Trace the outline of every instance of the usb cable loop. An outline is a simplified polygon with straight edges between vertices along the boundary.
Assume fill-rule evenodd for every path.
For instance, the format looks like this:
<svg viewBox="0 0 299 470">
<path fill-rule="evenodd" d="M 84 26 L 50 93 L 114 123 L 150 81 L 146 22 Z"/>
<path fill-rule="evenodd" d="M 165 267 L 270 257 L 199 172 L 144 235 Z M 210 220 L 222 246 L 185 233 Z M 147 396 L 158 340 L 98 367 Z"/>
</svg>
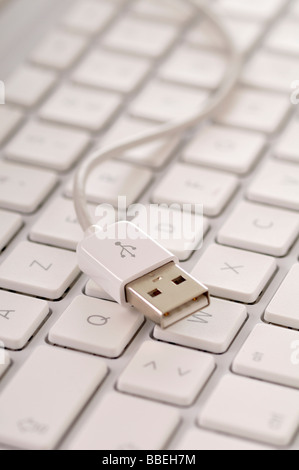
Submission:
<svg viewBox="0 0 299 470">
<path fill-rule="evenodd" d="M 118 227 L 109 227 L 105 238 L 100 239 L 98 229 L 91 231 L 94 222 L 87 206 L 86 189 L 87 180 L 94 169 L 103 162 L 114 158 L 131 149 L 159 139 L 168 138 L 185 132 L 197 126 L 203 121 L 211 117 L 229 97 L 237 83 L 243 63 L 243 56 L 236 48 L 229 34 L 214 11 L 209 8 L 206 3 L 193 0 L 183 0 L 193 7 L 196 13 L 206 17 L 227 45 L 228 59 L 228 66 L 221 85 L 209 99 L 204 109 L 190 116 L 164 124 L 154 129 L 126 139 L 112 146 L 95 151 L 81 165 L 75 177 L 74 190 L 74 202 L 78 220 L 86 235 L 78 247 L 79 266 L 87 275 L 103 288 L 118 302 L 123 305 L 129 304 L 134 306 L 146 316 L 162 327 L 167 327 L 209 304 L 209 295 L 207 289 L 178 266 L 178 260 L 170 253 L 133 225 L 136 239 L 135 256 L 119 256 L 121 246 L 132 246 L 132 239 L 128 236 L 133 224 L 126 222 L 118 222 Z M 128 233 L 120 240 L 116 233 L 120 229 Z"/>
</svg>

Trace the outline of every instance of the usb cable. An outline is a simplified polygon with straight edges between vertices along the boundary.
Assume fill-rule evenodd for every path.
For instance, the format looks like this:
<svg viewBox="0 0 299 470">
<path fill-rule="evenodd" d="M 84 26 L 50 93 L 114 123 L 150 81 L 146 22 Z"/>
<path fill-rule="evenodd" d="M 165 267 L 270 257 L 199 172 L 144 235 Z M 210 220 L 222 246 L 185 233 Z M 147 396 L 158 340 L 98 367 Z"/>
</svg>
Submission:
<svg viewBox="0 0 299 470">
<path fill-rule="evenodd" d="M 78 220 L 85 233 L 84 239 L 79 243 L 77 251 L 80 269 L 85 273 L 119 303 L 123 305 L 131 305 L 163 328 L 165 328 L 207 306 L 210 301 L 208 289 L 187 273 L 179 266 L 178 259 L 130 222 L 119 222 L 110 226 L 105 232 L 95 225 L 88 208 L 85 189 L 89 175 L 99 165 L 108 159 L 112 159 L 133 148 L 159 139 L 182 135 L 188 130 L 193 128 L 203 121 L 211 117 L 228 98 L 238 81 L 243 61 L 232 40 L 219 18 L 205 3 L 197 0 L 183 0 L 193 7 L 196 13 L 205 16 L 211 23 L 227 45 L 228 65 L 222 84 L 210 99 L 204 109 L 194 115 L 162 125 L 156 129 L 127 139 L 103 150 L 97 150 L 83 162 L 75 177 L 74 190 L 74 201 Z"/>
</svg>

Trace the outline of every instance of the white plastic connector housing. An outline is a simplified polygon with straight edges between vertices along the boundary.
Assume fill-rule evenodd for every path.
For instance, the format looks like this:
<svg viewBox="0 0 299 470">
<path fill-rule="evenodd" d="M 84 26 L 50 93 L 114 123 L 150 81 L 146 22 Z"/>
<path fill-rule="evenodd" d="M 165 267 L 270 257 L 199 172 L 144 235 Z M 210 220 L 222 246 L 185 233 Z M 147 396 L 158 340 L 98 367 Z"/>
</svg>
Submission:
<svg viewBox="0 0 299 470">
<path fill-rule="evenodd" d="M 133 224 L 129 222 L 120 222 L 111 225 L 104 231 L 99 227 L 93 227 L 79 244 L 77 249 L 79 266 L 81 270 L 89 276 L 95 283 L 99 285 L 117 302 L 123 305 L 127 304 L 125 288 L 128 284 L 171 262 L 177 263 L 178 259 Z"/>
</svg>

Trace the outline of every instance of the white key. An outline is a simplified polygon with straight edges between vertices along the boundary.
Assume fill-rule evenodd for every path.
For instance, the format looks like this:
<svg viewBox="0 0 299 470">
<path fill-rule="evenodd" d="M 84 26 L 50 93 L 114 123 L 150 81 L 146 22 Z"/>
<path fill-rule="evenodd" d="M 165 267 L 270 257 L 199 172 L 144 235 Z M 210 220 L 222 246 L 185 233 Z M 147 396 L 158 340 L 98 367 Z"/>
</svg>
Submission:
<svg viewBox="0 0 299 470">
<path fill-rule="evenodd" d="M 99 33 L 104 29 L 113 18 L 116 12 L 115 7 L 111 2 L 100 2 L 93 0 L 81 0 L 76 3 L 67 13 L 63 21 L 63 24 L 72 30 L 83 34 L 92 35 Z"/>
<path fill-rule="evenodd" d="M 263 24 L 255 21 L 226 17 L 222 17 L 221 20 L 234 41 L 235 46 L 241 53 L 246 54 L 255 46 L 264 31 Z M 203 20 L 200 24 L 193 28 L 187 36 L 187 41 L 194 46 L 205 47 L 225 51 L 225 45 L 217 30 L 213 28 L 209 22 Z"/>
<path fill-rule="evenodd" d="M 76 251 L 78 243 L 83 239 L 83 231 L 78 222 L 73 201 L 60 197 L 53 201 L 48 208 L 44 210 L 41 216 L 31 229 L 30 238 L 32 241 L 54 246 L 75 251 Z M 107 207 L 102 217 L 96 217 L 96 206 L 92 205 L 89 205 L 91 214 L 97 224 L 105 226 L 115 222 L 115 215 L 113 210 L 109 211 Z"/>
<path fill-rule="evenodd" d="M 132 222 L 139 227 L 146 233 L 172 253 L 178 257 L 180 261 L 186 261 L 192 254 L 195 250 L 199 250 L 202 245 L 204 236 L 207 232 L 209 228 L 209 224 L 206 218 L 199 214 L 190 214 L 190 223 L 187 223 L 186 215 L 180 210 L 174 210 L 153 205 L 145 207 L 143 212 L 138 208 Z"/>
<path fill-rule="evenodd" d="M 218 242 L 222 244 L 278 257 L 285 256 L 291 247 L 295 242 L 299 234 L 299 218 L 297 214 L 278 209 L 271 208 L 246 202 L 241 202 L 229 217 L 218 233 Z"/>
<path fill-rule="evenodd" d="M 98 285 L 93 281 L 89 280 L 86 285 L 85 292 L 86 296 L 93 297 L 99 299 L 111 301 L 116 301 L 108 294 Z"/>
<path fill-rule="evenodd" d="M 219 111 L 216 116 L 216 120 L 218 123 L 234 127 L 239 127 L 266 133 L 273 133 L 279 129 L 290 112 L 290 99 L 286 96 L 265 91 L 241 88 L 235 91 L 229 101 Z"/>
<path fill-rule="evenodd" d="M 19 350 L 25 347 L 30 339 L 49 314 L 49 306 L 47 302 L 25 296 L 17 295 L 13 293 L 2 291 L 0 291 L 0 339 L 4 344 L 6 348 L 14 350 Z"/>
<path fill-rule="evenodd" d="M 199 417 L 199 422 L 201 426 L 218 431 L 227 433 L 273 445 L 282 446 L 290 444 L 298 428 L 299 408 L 299 392 L 282 387 L 232 375 L 227 375 L 221 381 L 208 400 Z"/>
<path fill-rule="evenodd" d="M 176 85 L 161 83 L 157 82 L 153 82 L 143 90 L 141 94 L 132 104 L 129 110 L 130 114 L 136 117 L 161 122 L 168 121 L 179 118 L 188 117 L 196 112 L 199 112 L 204 102 L 208 96 L 207 92 L 203 91 L 187 89 Z"/>
<path fill-rule="evenodd" d="M 83 128 L 92 131 L 99 131 L 110 121 L 118 110 L 121 104 L 121 97 L 115 94 L 104 92 L 99 90 L 95 91 L 79 87 L 68 85 L 64 85 L 49 99 L 41 109 L 40 116 L 44 119 L 60 123 Z"/>
<path fill-rule="evenodd" d="M 30 107 L 36 105 L 41 101 L 54 85 L 56 80 L 56 75 L 53 71 L 48 71 L 29 65 L 23 65 L 14 72 L 13 75 L 8 78 L 6 82 L 6 97 L 7 101 L 24 107 Z"/>
<path fill-rule="evenodd" d="M 274 326 L 259 324 L 254 329 L 236 357 L 233 364 L 233 370 L 235 373 L 295 388 L 299 388 L 298 365 L 299 333 L 297 332 Z"/>
<path fill-rule="evenodd" d="M 211 450 L 220 451 L 257 451 L 270 450 L 272 449 L 257 444 L 219 434 L 206 431 L 199 429 L 193 428 L 186 433 L 179 442 L 175 450 L 197 450 L 206 451 Z"/>
<path fill-rule="evenodd" d="M 173 6 L 167 3 L 163 3 L 159 0 L 139 0 L 132 4 L 132 10 L 134 13 L 146 18 L 157 20 L 169 21 L 177 24 L 181 24 L 187 21 L 191 17 L 192 11 L 189 6 L 184 4 L 181 0 L 173 0 L 172 2 Z"/>
<path fill-rule="evenodd" d="M 247 317 L 246 307 L 242 305 L 236 304 L 213 298 L 209 307 L 196 313 L 192 316 L 166 329 L 162 330 L 160 327 L 156 326 L 154 332 L 154 337 L 159 340 L 209 352 L 216 354 L 222 354 L 227 351 L 229 347 L 245 322 Z"/>
<path fill-rule="evenodd" d="M 49 33 L 37 47 L 33 52 L 30 60 L 40 65 L 60 70 L 66 70 L 73 65 L 81 55 L 87 45 L 87 41 L 84 37 L 64 31 L 55 31 Z"/>
<path fill-rule="evenodd" d="M 128 393 L 144 397 L 182 406 L 187 406 L 192 404 L 206 383 L 213 372 L 215 367 L 215 362 L 212 356 L 195 351 L 179 348 L 175 346 L 152 341 L 146 341 L 141 347 L 119 378 L 117 385 L 119 390 Z"/>
<path fill-rule="evenodd" d="M 57 177 L 54 173 L 43 170 L 39 170 L 20 165 L 11 164 L 12 163 L 0 162 L 0 206 L 6 209 L 27 213 L 34 212 L 43 202 L 56 185 L 57 181 Z"/>
<path fill-rule="evenodd" d="M 147 21 L 132 17 L 127 17 L 118 21 L 108 32 L 103 39 L 103 44 L 109 48 L 117 50 L 155 58 L 161 56 L 169 49 L 176 39 L 178 31 L 175 26 L 166 24 Z"/>
<path fill-rule="evenodd" d="M 3 105 L 0 106 L 0 145 L 13 133 L 23 119 L 23 115 L 20 110 L 17 109 L 6 104 L 5 106 Z"/>
<path fill-rule="evenodd" d="M 4 349 L 0 349 L 0 379 L 3 377 L 9 367 L 11 363 L 11 361 L 9 355 Z M 3 346 L 2 344 L 1 348 Z"/>
<path fill-rule="evenodd" d="M 91 175 L 87 183 L 86 192 L 88 201 L 95 203 L 107 203 L 117 207 L 118 201 L 118 197 L 126 196 L 128 206 L 135 202 L 148 185 L 152 178 L 152 174 L 149 170 L 135 167 L 130 164 L 113 161 L 109 161 L 99 165 Z M 66 194 L 69 198 L 73 196 L 73 181 L 70 182 L 66 189 Z"/>
<path fill-rule="evenodd" d="M 297 58 L 273 54 L 273 53 L 265 51 L 259 51 L 245 66 L 241 79 L 242 83 L 248 86 L 262 88 L 266 90 L 270 90 L 289 93 L 291 83 L 294 81 L 294 77 L 299 77 L 299 67 Z"/>
<path fill-rule="evenodd" d="M 180 421 L 180 416 L 178 410 L 159 404 L 150 402 L 142 399 L 130 397 L 117 393 L 111 393 L 103 398 L 89 419 L 72 441 L 70 448 L 73 450 L 104 450 L 108 449 L 115 450 L 142 450 L 146 449 L 157 450 L 161 450 L 165 448 L 169 440 L 178 426 Z"/>
<path fill-rule="evenodd" d="M 252 19 L 262 21 L 269 21 L 278 15 L 281 10 L 285 5 L 285 0 L 263 0 L 262 2 L 258 0 L 217 0 L 216 4 L 216 8 L 223 13 L 227 14 L 231 16 L 240 17 L 246 19 Z"/>
<path fill-rule="evenodd" d="M 192 272 L 193 276 L 201 280 L 204 284 L 208 286 L 212 295 L 249 304 L 254 303 L 259 297 L 273 276 L 277 268 L 276 262 L 274 258 L 230 248 L 220 246 L 215 244 L 210 246 L 206 251 Z"/>
<path fill-rule="evenodd" d="M 107 374 L 107 367 L 104 362 L 96 358 L 52 347 L 43 346 L 36 349 L 19 371 L 2 392 L 0 400 L 0 439 L 4 444 L 24 449 L 43 450 L 49 450 L 54 449 Z"/>
<path fill-rule="evenodd" d="M 298 23 L 297 19 L 288 18 L 280 21 L 269 34 L 265 41 L 265 45 L 268 49 L 284 54 L 293 54 L 298 56 L 299 52 L 299 36 Z M 295 78 L 293 76 L 293 81 Z"/>
<path fill-rule="evenodd" d="M 297 138 L 299 134 L 299 119 L 298 117 L 290 123 L 282 135 L 279 139 L 277 144 L 274 149 L 275 156 L 280 159 L 285 160 L 292 161 L 299 164 L 299 150 L 297 142 Z"/>
<path fill-rule="evenodd" d="M 88 134 L 81 131 L 76 131 L 38 122 L 29 122 L 15 137 L 5 149 L 5 153 L 9 159 L 41 166 L 58 171 L 65 171 L 69 169 L 76 163 L 87 147 L 89 143 L 89 138 Z"/>
<path fill-rule="evenodd" d="M 201 129 L 185 150 L 183 158 L 186 162 L 203 165 L 217 169 L 228 171 L 242 175 L 248 173 L 256 163 L 261 155 L 266 143 L 265 137 L 261 134 L 235 129 L 228 128 L 214 125 L 210 125 Z"/>
<path fill-rule="evenodd" d="M 13 214 L 6 211 L 0 210 L 0 251 L 4 249 L 11 240 L 17 233 L 21 228 L 23 224 L 23 221 L 21 216 L 17 214 Z"/>
<path fill-rule="evenodd" d="M 222 81 L 226 65 L 226 58 L 224 54 L 215 51 L 199 50 L 185 46 L 181 46 L 167 61 L 163 67 L 159 70 L 159 76 L 164 80 L 185 85 L 214 89 L 218 87 Z"/>
<path fill-rule="evenodd" d="M 51 329 L 49 333 L 49 341 L 54 344 L 78 350 L 111 358 L 119 357 L 142 325 L 144 321 L 144 317 L 134 309 L 129 307 L 123 307 L 113 302 L 109 302 L 87 297 L 82 295 L 76 298 L 67 309 L 61 317 Z"/>
<path fill-rule="evenodd" d="M 129 93 L 134 91 L 141 83 L 149 73 L 152 64 L 146 59 L 137 57 L 127 56 L 103 50 L 93 50 L 80 64 L 73 74 L 72 79 L 79 84 L 102 88 L 123 93 Z"/>
<path fill-rule="evenodd" d="M 294 210 L 299 210 L 299 166 L 289 163 L 283 163 L 276 161 L 268 161 L 263 167 L 247 191 L 247 195 L 250 200 L 273 205 Z"/>
<path fill-rule="evenodd" d="M 75 254 L 70 252 L 50 247 L 35 244 L 27 242 L 21 242 L 14 250 L 4 262 L 0 265 L 0 285 L 2 288 L 49 299 L 56 300 L 60 298 L 80 274 L 79 268 L 77 266 L 77 259 Z"/>
<path fill-rule="evenodd" d="M 122 158 L 132 162 L 155 168 L 159 168 L 165 164 L 171 156 L 180 141 L 180 136 L 169 139 L 164 139 L 140 146 L 130 150 L 124 153 Z M 101 146 L 104 147 L 111 145 L 128 137 L 136 135 L 154 128 L 154 124 L 143 120 L 139 120 L 126 116 L 120 119 L 105 135 L 101 141 Z"/>
<path fill-rule="evenodd" d="M 284 280 L 265 312 L 265 320 L 270 323 L 281 325 L 290 328 L 299 329 L 299 319 L 298 310 L 299 294 L 298 290 L 299 274 L 299 264 L 295 264 L 292 268 Z"/>
<path fill-rule="evenodd" d="M 238 186 L 238 180 L 233 176 L 194 167 L 189 165 L 177 164 L 169 170 L 167 174 L 155 190 L 152 198 L 155 203 L 164 203 L 171 204 L 175 203 L 182 204 L 202 204 L 205 216 L 216 216 L 223 210 L 235 192 Z"/>
</svg>

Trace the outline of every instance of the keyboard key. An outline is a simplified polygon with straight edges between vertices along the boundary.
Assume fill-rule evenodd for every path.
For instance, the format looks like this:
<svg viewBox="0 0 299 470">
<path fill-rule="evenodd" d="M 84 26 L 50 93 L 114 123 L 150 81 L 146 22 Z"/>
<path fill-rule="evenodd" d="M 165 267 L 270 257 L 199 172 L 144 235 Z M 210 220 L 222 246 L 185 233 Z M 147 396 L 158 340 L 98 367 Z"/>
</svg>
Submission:
<svg viewBox="0 0 299 470">
<path fill-rule="evenodd" d="M 180 141 L 180 136 L 174 136 L 173 138 L 160 140 L 131 149 L 123 154 L 122 158 L 129 161 L 154 168 L 159 168 L 165 164 L 171 156 L 178 145 Z M 102 147 L 113 145 L 116 142 L 124 140 L 129 136 L 134 136 L 146 131 L 154 129 L 154 125 L 148 121 L 134 119 L 128 116 L 125 116 L 120 119 L 105 135 L 100 143 Z"/>
<path fill-rule="evenodd" d="M 42 69 L 29 65 L 23 65 L 14 72 L 12 76 L 9 77 L 6 83 L 6 98 L 8 102 L 25 107 L 32 107 L 39 103 L 46 95 L 54 85 L 56 80 L 56 76 L 54 72 Z"/>
<path fill-rule="evenodd" d="M 127 200 L 126 202 L 128 206 L 134 203 L 149 184 L 152 178 L 152 174 L 149 170 L 135 167 L 130 164 L 113 161 L 109 161 L 99 165 L 91 175 L 86 186 L 86 192 L 88 201 L 95 203 L 107 203 L 117 207 L 118 203 L 118 198 L 121 196 L 126 196 Z M 73 181 L 70 182 L 66 189 L 66 194 L 69 198 L 73 196 Z"/>
<path fill-rule="evenodd" d="M 85 292 L 86 296 L 93 297 L 99 299 L 115 302 L 115 300 L 108 294 L 98 285 L 92 280 L 89 280 L 86 285 Z"/>
<path fill-rule="evenodd" d="M 69 85 L 63 85 L 45 104 L 40 111 L 40 116 L 44 119 L 68 125 L 79 127 L 94 132 L 101 130 L 113 117 L 118 110 L 121 104 L 121 99 L 118 95 L 101 91 L 99 90 L 95 91 Z"/>
<path fill-rule="evenodd" d="M 10 213 L 6 211 L 0 210 L 0 251 L 4 249 L 11 240 L 17 233 L 21 228 L 23 224 L 23 221 L 20 215 Z"/>
<path fill-rule="evenodd" d="M 95 0 L 80 0 L 68 11 L 63 21 L 63 24 L 73 31 L 88 35 L 94 35 L 101 32 L 110 22 L 113 18 L 116 12 L 115 6 L 110 2 L 99 2 Z"/>
<path fill-rule="evenodd" d="M 186 46 L 182 46 L 178 49 L 177 49 L 161 68 L 159 74 L 160 78 L 164 80 L 189 86 L 193 86 L 211 89 L 218 88 L 224 76 L 226 65 L 226 58 L 224 54 L 218 52 L 205 50 L 199 50 Z"/>
<path fill-rule="evenodd" d="M 0 379 L 2 378 L 11 364 L 11 361 L 9 355 L 5 350 L 1 349 L 0 350 Z"/>
<path fill-rule="evenodd" d="M 215 244 L 209 247 L 193 270 L 192 275 L 209 287 L 211 295 L 249 304 L 256 302 L 259 297 L 275 273 L 277 267 L 275 259 L 267 256 L 247 252 L 231 248 L 224 247 Z"/>
<path fill-rule="evenodd" d="M 207 170 L 187 165 L 177 164 L 170 169 L 160 184 L 155 190 L 152 198 L 155 203 L 180 204 L 202 204 L 205 216 L 217 216 L 226 206 L 238 187 L 238 180 L 233 176 Z"/>
<path fill-rule="evenodd" d="M 150 84 L 132 104 L 129 111 L 131 115 L 144 119 L 147 119 L 159 122 L 172 121 L 179 118 L 189 117 L 195 113 L 200 111 L 203 103 L 208 96 L 207 92 L 203 91 L 187 89 L 176 85 L 155 82 Z"/>
<path fill-rule="evenodd" d="M 285 5 L 285 0 L 263 0 L 263 2 L 256 0 L 217 0 L 216 4 L 216 8 L 218 8 L 221 13 L 227 14 L 231 16 L 238 17 L 246 19 L 252 19 L 260 21 L 269 21 L 276 17 Z"/>
<path fill-rule="evenodd" d="M 142 450 L 146 449 L 157 450 L 165 449 L 169 440 L 178 426 L 180 421 L 179 411 L 173 408 L 141 399 L 120 394 L 115 392 L 105 396 L 97 406 L 87 423 L 81 429 L 70 445 L 72 450 Z"/>
<path fill-rule="evenodd" d="M 291 161 L 299 164 L 299 149 L 297 143 L 297 137 L 299 133 L 299 118 L 297 118 L 288 125 L 286 129 L 282 135 L 279 139 L 277 144 L 274 149 L 275 156 L 279 158 L 279 159 Z"/>
<path fill-rule="evenodd" d="M 103 45 L 109 48 L 124 52 L 128 52 L 140 55 L 154 58 L 162 56 L 169 49 L 176 39 L 178 32 L 177 28 L 171 24 L 157 23 L 150 21 L 142 20 L 138 18 L 130 17 L 126 17 L 119 20 L 108 32 L 103 39 Z"/>
<path fill-rule="evenodd" d="M 296 240 L 299 234 L 299 218 L 297 214 L 278 209 L 271 208 L 246 202 L 241 202 L 233 212 L 218 233 L 218 242 L 222 244 L 278 257 L 286 255 Z"/>
<path fill-rule="evenodd" d="M 70 252 L 50 247 L 35 244 L 27 242 L 21 242 L 10 255 L 0 266 L 0 285 L 2 288 L 47 299 L 56 300 L 60 298 L 80 274 L 75 254 Z"/>
<path fill-rule="evenodd" d="M 290 84 L 294 81 L 294 77 L 299 76 L 299 69 L 298 60 L 293 57 L 278 55 L 263 50 L 256 53 L 245 67 L 242 74 L 242 83 L 248 86 L 262 88 L 266 90 L 270 90 L 289 93 L 290 88 Z"/>
<path fill-rule="evenodd" d="M 266 143 L 265 137 L 261 134 L 240 130 L 211 125 L 201 129 L 185 150 L 183 158 L 187 162 L 206 166 L 243 175 L 249 172 L 253 167 L 261 155 Z"/>
<path fill-rule="evenodd" d="M 208 380 L 215 368 L 215 362 L 212 356 L 194 351 L 152 341 L 146 341 L 141 347 L 119 378 L 117 385 L 119 390 L 128 393 L 144 397 L 182 406 L 188 406 L 192 404 Z"/>
<path fill-rule="evenodd" d="M 75 71 L 72 78 L 76 83 L 89 86 L 102 88 L 123 93 L 129 93 L 134 91 L 141 83 L 149 73 L 152 64 L 147 60 L 142 58 L 123 55 L 103 50 L 93 50 L 83 61 Z M 99 74 L 99 69 L 102 72 Z"/>
<path fill-rule="evenodd" d="M 298 291 L 299 271 L 299 264 L 295 264 L 292 268 L 284 280 L 265 312 L 265 319 L 267 322 L 276 324 L 290 328 L 299 329 L 299 320 L 298 309 L 299 295 Z"/>
<path fill-rule="evenodd" d="M 201 350 L 216 354 L 222 354 L 226 352 L 242 327 L 246 320 L 247 316 L 246 306 L 236 304 L 213 298 L 209 307 L 196 313 L 192 316 L 164 330 L 157 326 L 155 327 L 154 336 L 158 340 L 176 344 L 187 347 Z"/>
<path fill-rule="evenodd" d="M 141 228 L 141 229 L 169 251 L 179 258 L 180 261 L 185 261 L 192 255 L 195 250 L 199 250 L 202 245 L 204 236 L 207 232 L 209 228 L 208 220 L 199 214 L 189 214 L 185 213 L 180 210 L 175 210 L 157 206 L 158 205 L 144 206 L 145 211 L 138 211 L 138 215 L 131 214 L 135 216 L 132 220 L 133 223 Z"/>
<path fill-rule="evenodd" d="M 35 211 L 44 201 L 57 184 L 57 177 L 54 173 L 43 170 L 39 170 L 20 165 L 11 164 L 12 163 L 0 162 L 0 207 L 7 209 L 24 213 L 30 213 Z"/>
<path fill-rule="evenodd" d="M 264 30 L 263 24 L 258 22 L 246 19 L 247 20 L 228 17 L 222 17 L 221 20 L 230 34 L 239 52 L 246 54 L 252 50 L 260 38 Z M 225 51 L 226 47 L 221 36 L 220 36 L 218 31 L 207 21 L 203 20 L 200 24 L 194 27 L 187 35 L 187 40 L 191 45 L 199 47 L 205 47 Z"/>
<path fill-rule="evenodd" d="M 14 350 L 19 350 L 25 347 L 30 339 L 49 314 L 49 306 L 47 302 L 25 296 L 17 295 L 13 293 L 2 291 L 0 291 L 0 339 L 4 344 L 6 348 Z"/>
<path fill-rule="evenodd" d="M 65 31 L 53 31 L 46 36 L 33 52 L 30 60 L 40 65 L 60 70 L 64 70 L 70 68 L 77 60 L 81 55 L 87 45 L 87 41 L 84 37 Z"/>
<path fill-rule="evenodd" d="M 23 449 L 42 450 L 49 450 L 54 449 L 107 374 L 107 367 L 104 362 L 96 358 L 47 346 L 42 346 L 35 350 L 26 362 L 2 392 L 0 400 L 0 439 L 3 444 Z"/>
<path fill-rule="evenodd" d="M 259 324 L 255 328 L 241 349 L 234 361 L 233 366 L 233 370 L 235 373 L 295 388 L 299 388 L 298 365 L 299 333 L 297 332 L 269 325 Z M 279 346 L 279 355 L 278 352 L 278 344 Z"/>
<path fill-rule="evenodd" d="M 218 431 L 227 433 L 273 445 L 282 446 L 290 444 L 298 428 L 299 408 L 299 392 L 282 387 L 232 375 L 227 375 L 221 381 L 208 400 L 199 417 L 199 422 L 201 426 Z"/>
<path fill-rule="evenodd" d="M 286 119 L 290 111 L 290 102 L 287 96 L 265 91 L 240 88 L 235 91 L 227 104 L 223 106 L 216 116 L 217 122 L 224 125 L 245 128 L 269 134 L 276 132 Z"/>
<path fill-rule="evenodd" d="M 192 10 L 188 5 L 184 5 L 184 2 L 176 0 L 172 1 L 173 6 L 169 4 L 158 1 L 146 0 L 139 0 L 132 4 L 132 12 L 142 17 L 155 20 L 167 21 L 178 24 L 182 24 L 191 18 Z"/>
<path fill-rule="evenodd" d="M 23 116 L 20 110 L 17 109 L 6 104 L 5 106 L 0 106 L 0 145 L 13 133 L 18 126 L 22 120 Z"/>
<path fill-rule="evenodd" d="M 41 216 L 31 229 L 30 238 L 32 241 L 54 246 L 74 251 L 76 251 L 78 243 L 83 239 L 83 231 L 78 222 L 73 201 L 60 197 L 52 202 L 48 208 L 44 210 Z M 114 210 L 109 211 L 108 208 L 105 208 L 105 214 L 97 216 L 96 215 L 96 206 L 92 205 L 89 205 L 91 213 L 96 223 L 104 226 L 115 222 L 115 217 Z"/>
<path fill-rule="evenodd" d="M 38 122 L 29 122 L 16 136 L 5 149 L 5 153 L 9 159 L 41 166 L 58 171 L 65 171 L 71 168 L 78 160 L 83 153 L 89 143 L 89 137 L 86 133 L 63 128 Z"/>
<path fill-rule="evenodd" d="M 220 451 L 218 450 L 227 451 L 231 450 L 236 451 L 253 451 L 272 450 L 258 444 L 253 443 L 219 434 L 206 431 L 199 429 L 193 428 L 187 432 L 179 442 L 175 450 L 199 450 L 204 451 L 211 450 Z"/>
<path fill-rule="evenodd" d="M 299 52 L 299 41 L 298 20 L 296 19 L 289 18 L 281 20 L 279 23 L 277 23 L 266 39 L 265 46 L 269 49 L 273 51 L 288 55 L 292 54 L 298 56 Z M 295 78 L 293 76 L 292 82 Z"/>
<path fill-rule="evenodd" d="M 247 196 L 250 200 L 294 210 L 299 210 L 299 166 L 289 163 L 283 163 L 276 161 L 269 161 L 262 168 L 247 191 Z"/>
<path fill-rule="evenodd" d="M 62 316 L 49 332 L 49 341 L 54 344 L 78 350 L 111 358 L 115 358 L 120 356 L 128 345 L 144 322 L 144 317 L 134 309 L 129 307 L 123 307 L 113 302 L 109 302 L 87 297 L 82 295 L 76 298 L 67 309 Z"/>
</svg>

